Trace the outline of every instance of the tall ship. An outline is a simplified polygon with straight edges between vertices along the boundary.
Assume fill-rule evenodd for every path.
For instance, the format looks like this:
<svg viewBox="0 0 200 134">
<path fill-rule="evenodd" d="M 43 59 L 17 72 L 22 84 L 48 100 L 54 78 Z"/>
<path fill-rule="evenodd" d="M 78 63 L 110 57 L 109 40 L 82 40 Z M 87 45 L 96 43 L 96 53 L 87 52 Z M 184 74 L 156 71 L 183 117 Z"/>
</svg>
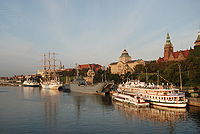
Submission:
<svg viewBox="0 0 200 134">
<path fill-rule="evenodd" d="M 56 64 L 55 53 L 51 53 L 49 52 L 48 54 L 44 54 L 44 66 L 43 64 L 44 69 L 42 75 L 42 77 L 40 81 L 41 81 L 40 83 L 42 87 L 42 88 L 47 89 L 53 89 L 58 90 L 58 88 L 62 86 L 62 83 L 60 82 L 60 78 L 58 73 L 56 71 L 56 67 L 59 67 Z"/>
<path fill-rule="evenodd" d="M 100 94 L 102 93 L 104 88 L 107 84 L 106 82 L 94 83 L 93 84 L 93 79 L 95 75 L 95 72 L 91 69 L 89 69 L 87 73 L 87 77 L 82 78 L 80 77 L 79 76 L 79 72 L 77 67 L 77 75 L 76 79 L 72 82 L 71 82 L 69 86 L 70 86 L 70 91 L 75 92 L 90 94 Z"/>
<path fill-rule="evenodd" d="M 123 92 L 127 94 L 136 94 L 142 97 L 151 104 L 161 106 L 179 108 L 183 108 L 187 106 L 187 100 L 185 96 L 185 93 L 179 91 L 179 89 L 175 88 L 172 86 L 168 86 L 166 87 L 162 85 L 157 85 L 149 83 L 141 82 L 138 80 L 131 80 L 119 85 L 117 90 L 120 92 Z"/>
</svg>

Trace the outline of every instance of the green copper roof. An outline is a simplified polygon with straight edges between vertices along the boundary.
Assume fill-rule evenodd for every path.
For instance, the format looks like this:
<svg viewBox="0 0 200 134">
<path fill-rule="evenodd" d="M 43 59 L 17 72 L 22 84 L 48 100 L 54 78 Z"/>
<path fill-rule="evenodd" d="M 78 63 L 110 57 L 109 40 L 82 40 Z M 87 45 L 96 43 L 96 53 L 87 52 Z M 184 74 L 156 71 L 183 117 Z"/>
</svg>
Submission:
<svg viewBox="0 0 200 134">
<path fill-rule="evenodd" d="M 198 41 L 200 40 L 200 32 L 198 32 L 197 42 Z"/>
<path fill-rule="evenodd" d="M 167 33 L 166 42 L 167 44 L 171 44 L 170 37 L 169 33 Z"/>
<path fill-rule="evenodd" d="M 195 42 L 194 41 L 195 46 L 200 46 L 200 32 L 198 32 L 198 36 Z"/>
<path fill-rule="evenodd" d="M 171 42 L 169 33 L 167 33 L 166 41 L 165 46 L 165 47 L 168 46 L 173 47 Z"/>
<path fill-rule="evenodd" d="M 124 49 L 120 57 L 130 57 L 127 51 L 125 50 L 127 49 Z"/>
</svg>

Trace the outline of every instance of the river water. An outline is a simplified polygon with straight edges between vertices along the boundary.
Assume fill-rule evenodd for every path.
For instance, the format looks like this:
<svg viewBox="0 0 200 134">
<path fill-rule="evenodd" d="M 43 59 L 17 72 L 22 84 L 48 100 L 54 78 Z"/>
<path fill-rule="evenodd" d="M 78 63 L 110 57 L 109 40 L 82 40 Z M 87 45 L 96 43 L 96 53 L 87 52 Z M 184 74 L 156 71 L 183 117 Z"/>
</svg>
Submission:
<svg viewBox="0 0 200 134">
<path fill-rule="evenodd" d="M 193 134 L 200 133 L 200 108 L 196 107 L 189 107 L 186 109 L 172 109 L 160 107 L 143 108 L 139 108 L 117 102 L 112 102 L 110 96 L 106 97 L 94 95 L 89 95 L 73 93 L 65 93 L 57 91 L 47 90 L 36 88 L 10 87 L 0 87 L 0 134 L 7 134 L 42 133 L 58 133 L 81 134 L 105 134 L 129 134 L 127 133 L 136 134 L 140 133 L 143 134 L 173 134 L 177 133 L 184 134 Z"/>
</svg>

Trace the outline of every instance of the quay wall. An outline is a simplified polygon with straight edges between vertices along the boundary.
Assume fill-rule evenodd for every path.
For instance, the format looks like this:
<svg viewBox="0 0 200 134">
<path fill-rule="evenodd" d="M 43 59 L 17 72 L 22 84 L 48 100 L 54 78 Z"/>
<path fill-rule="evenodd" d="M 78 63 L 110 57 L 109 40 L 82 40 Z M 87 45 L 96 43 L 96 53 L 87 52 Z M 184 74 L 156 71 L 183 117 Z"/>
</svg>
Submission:
<svg viewBox="0 0 200 134">
<path fill-rule="evenodd" d="M 194 98 L 190 97 L 189 99 L 188 97 L 188 105 L 197 106 L 199 106 L 200 108 L 200 98 Z"/>
</svg>

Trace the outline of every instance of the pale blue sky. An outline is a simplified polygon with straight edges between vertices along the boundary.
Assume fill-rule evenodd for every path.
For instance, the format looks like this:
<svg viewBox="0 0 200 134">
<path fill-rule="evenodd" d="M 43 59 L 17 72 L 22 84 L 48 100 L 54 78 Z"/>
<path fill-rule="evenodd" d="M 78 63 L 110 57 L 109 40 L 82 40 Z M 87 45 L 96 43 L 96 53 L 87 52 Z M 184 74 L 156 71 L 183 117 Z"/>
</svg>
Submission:
<svg viewBox="0 0 200 134">
<path fill-rule="evenodd" d="M 30 74 L 36 72 L 37 69 L 40 69 L 42 54 L 50 51 L 58 53 L 57 58 L 62 60 L 65 67 L 74 67 L 76 63 L 82 64 L 89 63 L 96 63 L 107 66 L 111 62 L 117 61 L 120 54 L 123 49 L 127 49 L 133 59 L 154 60 L 163 55 L 163 46 L 165 42 L 166 33 L 169 32 L 175 50 L 187 49 L 193 47 L 193 43 L 197 36 L 200 24 L 200 0 L 115 0 L 0 0 L 0 76 L 4 75 L 8 76 L 16 74 Z"/>
</svg>

